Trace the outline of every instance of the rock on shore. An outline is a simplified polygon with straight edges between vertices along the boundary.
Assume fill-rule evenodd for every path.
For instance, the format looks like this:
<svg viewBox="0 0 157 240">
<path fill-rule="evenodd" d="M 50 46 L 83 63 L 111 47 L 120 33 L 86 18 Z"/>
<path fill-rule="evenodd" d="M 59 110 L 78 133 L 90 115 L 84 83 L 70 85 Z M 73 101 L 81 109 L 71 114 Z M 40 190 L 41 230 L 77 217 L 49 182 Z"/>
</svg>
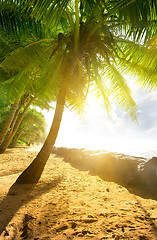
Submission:
<svg viewBox="0 0 157 240">
<path fill-rule="evenodd" d="M 141 157 L 137 157 L 121 154 L 116 153 L 112 153 L 105 151 L 94 151 L 82 149 L 54 148 L 53 151 L 57 156 L 64 158 L 64 161 L 69 162 L 72 166 L 77 168 L 80 170 L 88 170 L 91 174 L 96 175 L 100 177 L 105 180 L 111 181 L 115 181 L 123 185 L 144 185 L 142 186 L 148 185 L 157 186 L 157 157 L 152 158 L 148 161 L 147 159 Z"/>
</svg>

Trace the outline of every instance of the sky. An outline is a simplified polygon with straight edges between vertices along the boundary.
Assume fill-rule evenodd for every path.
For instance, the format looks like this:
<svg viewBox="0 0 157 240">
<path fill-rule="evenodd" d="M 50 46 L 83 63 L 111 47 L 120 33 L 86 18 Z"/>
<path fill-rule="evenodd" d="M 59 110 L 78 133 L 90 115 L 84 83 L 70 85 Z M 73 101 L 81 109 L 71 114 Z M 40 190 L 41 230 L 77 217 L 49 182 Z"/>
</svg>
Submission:
<svg viewBox="0 0 157 240">
<path fill-rule="evenodd" d="M 66 109 L 64 112 L 60 130 L 56 142 L 56 146 L 63 147 L 68 147 L 94 149 L 92 150 L 103 149 L 109 151 L 122 153 L 139 156 L 148 157 L 157 156 L 157 92 L 153 91 L 149 92 L 145 90 L 140 90 L 134 86 L 133 97 L 137 104 L 139 113 L 138 124 L 132 122 L 128 114 L 120 109 L 113 101 L 109 119 L 104 107 L 101 102 L 96 102 L 91 94 L 88 99 L 88 106 L 86 110 L 86 114 L 82 118 L 74 113 L 76 112 L 71 112 Z M 46 120 L 48 124 L 49 128 L 51 124 L 53 118 L 54 110 L 44 113 Z"/>
</svg>

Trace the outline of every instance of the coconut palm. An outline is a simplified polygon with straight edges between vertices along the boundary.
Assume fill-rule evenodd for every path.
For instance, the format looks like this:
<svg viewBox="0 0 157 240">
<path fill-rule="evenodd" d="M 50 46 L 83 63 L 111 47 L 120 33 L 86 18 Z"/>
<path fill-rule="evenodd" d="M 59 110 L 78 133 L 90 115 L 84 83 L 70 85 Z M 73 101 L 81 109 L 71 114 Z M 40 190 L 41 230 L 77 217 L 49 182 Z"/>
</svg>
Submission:
<svg viewBox="0 0 157 240">
<path fill-rule="evenodd" d="M 7 119 L 4 124 L 2 129 L 0 133 L 0 144 L 2 143 L 7 133 L 13 119 L 19 103 L 19 99 L 17 99 L 11 107 L 10 113 Z"/>
<path fill-rule="evenodd" d="M 35 25 L 34 21 L 28 18 L 24 21 L 20 19 L 21 28 L 18 21 L 18 31 L 15 33 L 8 27 L 11 26 L 14 28 L 12 24 L 9 24 L 6 18 L 8 18 L 8 13 L 11 17 L 10 20 L 17 23 L 17 18 L 12 12 L 13 8 L 11 6 L 11 12 L 5 11 L 2 7 L 2 12 L 0 16 L 2 22 L 3 30 L 0 35 L 0 42 L 1 50 L 0 61 L 3 62 L 4 57 L 7 64 L 7 56 L 12 53 L 11 62 L 11 69 L 6 63 L 4 68 L 2 63 L 0 70 L 0 79 L 1 85 L 0 89 L 1 95 L 8 95 L 8 104 L 12 102 L 12 107 L 10 113 L 3 126 L 3 128 L 0 133 L 0 144 L 4 143 L 0 148 L 0 152 L 3 153 L 9 144 L 19 126 L 26 111 L 26 108 L 23 113 L 19 116 L 20 111 L 22 107 L 25 103 L 26 97 L 29 95 L 33 100 L 39 103 L 40 98 L 40 106 L 42 105 L 47 108 L 50 108 L 49 102 L 55 99 L 53 88 L 47 83 L 45 86 L 44 81 L 40 81 L 39 79 L 44 72 L 44 67 L 40 68 L 39 72 L 39 58 L 41 59 L 41 53 L 39 57 L 39 48 L 38 47 L 38 52 L 35 56 L 35 61 L 31 61 L 31 64 L 27 64 L 26 54 L 24 64 L 25 68 L 23 69 L 19 64 L 18 67 L 14 67 L 16 60 L 17 55 L 15 48 L 19 49 L 26 45 L 25 44 L 39 35 L 41 35 L 41 31 L 38 32 L 39 24 Z M 23 30 L 23 25 L 28 25 L 25 27 L 30 29 L 25 35 L 25 28 Z M 31 26 L 35 32 L 32 38 Z M 29 48 L 29 44 L 27 47 L 27 54 Z M 27 109 L 32 101 L 31 100 L 27 107 Z M 8 133 L 7 137 L 4 136 Z M 31 97 L 31 95 L 36 97 Z M 17 121 L 18 115 L 19 117 Z M 34 51 L 35 53 L 35 46 Z M 31 24 L 34 23 L 34 25 Z"/>
<path fill-rule="evenodd" d="M 132 97 L 130 89 L 123 75 L 129 70 L 134 68 L 137 61 L 137 53 L 132 51 L 139 45 L 134 43 L 141 41 L 145 42 L 154 35 L 156 24 L 156 1 L 139 1 L 135 0 L 105 1 L 101 0 L 97 1 L 93 0 L 92 1 L 78 0 L 72 1 L 68 0 L 56 1 L 27 0 L 25 4 L 23 0 L 21 2 L 21 9 L 32 17 L 36 17 L 36 21 L 42 21 L 42 24 L 50 29 L 50 33 L 48 39 L 40 39 L 19 50 L 19 49 L 5 59 L 1 65 L 6 71 L 19 70 L 24 71 L 26 65 L 31 66 L 36 63 L 40 56 L 45 55 L 50 61 L 43 61 L 45 67 L 42 79 L 54 79 L 57 86 L 56 91 L 58 92 L 55 113 L 52 125 L 50 131 L 44 144 L 37 156 L 27 169 L 20 175 L 16 182 L 17 184 L 30 183 L 37 183 L 41 175 L 56 139 L 59 129 L 65 104 L 70 108 L 81 110 L 84 103 L 90 86 L 95 87 L 97 95 L 103 97 L 107 112 L 110 108 L 109 97 L 111 93 L 120 106 L 129 113 L 134 121 L 137 117 L 137 107 Z M 140 67 L 144 70 L 150 71 L 151 67 L 144 62 Z M 151 81 L 151 77 L 143 80 L 145 82 Z M 142 52 L 143 47 L 138 51 Z"/>
<path fill-rule="evenodd" d="M 1 132 L 4 136 L 4 128 L 5 126 L 6 131 L 7 135 L 3 141 L 0 147 L 0 153 L 3 153 L 9 145 L 17 131 L 24 117 L 26 112 L 30 105 L 41 106 L 39 107 L 49 109 L 50 107 L 49 102 L 55 99 L 53 88 L 48 91 L 45 91 L 43 87 L 43 81 L 42 83 L 41 85 L 39 79 L 39 74 L 32 72 L 34 73 L 29 73 L 29 77 L 26 75 L 29 80 L 28 81 L 24 81 L 26 85 L 22 85 L 22 90 L 21 87 L 21 83 L 19 87 L 19 85 L 16 76 L 14 77 L 14 81 L 9 80 L 9 91 L 5 92 L 5 94 L 11 94 L 11 96 L 15 96 L 14 93 L 16 90 L 18 94 L 23 94 L 20 98 L 17 104 L 16 103 L 16 99 L 11 110 L 9 116 L 7 117 L 3 128 Z M 10 122 L 10 115 L 12 116 L 12 120 Z M 3 84 L 6 86 L 7 84 L 8 83 Z M 14 115 L 13 112 L 13 108 L 14 110 Z M 7 124 L 8 128 L 6 128 Z M 41 91 L 42 88 L 42 93 Z M 9 125 L 8 123 L 9 120 Z"/>
<path fill-rule="evenodd" d="M 0 134 L 0 139 L 2 144 L 0 152 L 3 153 L 16 132 L 17 129 L 21 122 L 25 112 L 26 112 L 26 108 L 23 114 L 19 115 L 21 109 L 27 101 L 28 97 L 32 99 L 27 105 L 27 109 L 31 103 L 32 105 L 32 100 L 38 105 L 39 105 L 43 108 L 44 107 L 48 109 L 50 107 L 49 102 L 55 99 L 54 91 L 54 87 L 47 83 L 49 82 L 44 83 L 43 79 L 44 71 L 44 67 L 40 67 L 36 56 L 35 56 L 37 61 L 32 62 L 32 64 L 26 64 L 26 61 L 24 61 L 24 70 L 19 64 L 18 67 L 13 67 L 16 63 L 16 59 L 17 55 L 15 49 L 12 53 L 10 65 L 9 67 L 9 61 L 7 61 L 8 57 L 0 64 L 5 70 L 9 74 L 2 74 L 5 76 L 0 79 L 1 83 L 0 90 L 2 96 L 8 95 L 8 105 L 10 101 L 13 105 L 9 115 L 5 122 L 2 130 Z M 18 124 L 14 128 L 15 123 L 19 123 Z M 5 137 L 8 131 L 9 132 L 6 138 Z M 5 63 L 5 69 L 4 67 L 3 63 Z M 5 141 L 3 143 L 4 137 Z M 19 117 L 17 121 L 18 115 Z M 28 45 L 27 48 L 28 50 Z M 39 59 L 39 54 L 38 57 Z"/>
</svg>

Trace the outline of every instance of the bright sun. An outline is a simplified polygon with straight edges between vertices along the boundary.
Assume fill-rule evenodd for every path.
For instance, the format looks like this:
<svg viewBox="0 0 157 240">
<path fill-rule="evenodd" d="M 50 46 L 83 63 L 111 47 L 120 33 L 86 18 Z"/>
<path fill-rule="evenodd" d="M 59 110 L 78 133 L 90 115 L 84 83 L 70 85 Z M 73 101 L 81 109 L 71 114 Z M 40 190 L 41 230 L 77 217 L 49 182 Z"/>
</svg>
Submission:
<svg viewBox="0 0 157 240">
<path fill-rule="evenodd" d="M 59 133 L 56 142 L 55 146 L 59 147 L 80 148 L 85 148 L 95 150 L 105 150 L 113 152 L 117 152 L 132 155 L 141 156 L 141 148 L 144 154 L 146 147 L 152 149 L 154 143 L 144 137 L 138 129 L 138 126 L 132 123 L 127 114 L 123 112 L 119 112 L 114 104 L 112 104 L 112 108 L 109 119 L 104 106 L 103 107 L 99 101 L 96 101 L 91 94 L 88 98 L 88 105 L 86 109 L 86 115 L 81 118 L 74 112 L 65 109 Z M 49 110 L 51 111 L 43 111 L 48 126 L 47 131 L 50 127 L 51 126 L 54 114 L 54 109 Z M 52 105 L 55 109 L 55 104 Z M 155 147 L 156 150 L 156 144 Z"/>
<path fill-rule="evenodd" d="M 98 102 L 92 97 L 94 96 L 89 95 L 86 109 L 86 113 L 84 117 L 79 116 L 74 112 L 72 112 L 66 109 L 64 111 L 63 117 L 59 133 L 56 144 L 59 145 L 67 146 L 72 147 L 82 147 L 96 149 L 95 144 L 94 138 L 92 137 L 90 133 L 92 130 L 96 132 L 96 128 L 100 128 L 101 127 L 97 121 L 91 123 L 91 121 L 99 116 L 104 112 L 105 114 L 105 109 L 103 108 L 102 107 L 99 101 Z M 51 126 L 54 114 L 54 109 L 52 109 L 48 111 L 44 110 L 43 113 L 45 117 L 45 119 L 47 123 L 47 131 L 49 131 L 50 127 Z M 89 125 L 87 128 L 86 125 L 87 123 L 87 126 L 89 121 Z M 55 107 L 55 103 L 53 106 Z M 89 128 L 91 127 L 92 129 Z"/>
<path fill-rule="evenodd" d="M 58 137 L 56 141 L 56 146 L 70 147 L 79 148 L 85 148 L 94 150 L 107 148 L 114 147 L 118 147 L 117 142 L 113 143 L 113 139 L 109 139 L 109 137 L 105 135 L 105 131 L 104 127 L 112 130 L 112 125 L 104 107 L 98 99 L 98 101 L 91 95 L 89 95 L 86 109 L 86 113 L 84 117 L 79 116 L 74 112 L 68 111 L 70 110 L 65 109 Z M 54 113 L 54 109 L 47 112 L 46 110 L 44 113 L 47 124 L 49 129 L 52 123 Z"/>
</svg>

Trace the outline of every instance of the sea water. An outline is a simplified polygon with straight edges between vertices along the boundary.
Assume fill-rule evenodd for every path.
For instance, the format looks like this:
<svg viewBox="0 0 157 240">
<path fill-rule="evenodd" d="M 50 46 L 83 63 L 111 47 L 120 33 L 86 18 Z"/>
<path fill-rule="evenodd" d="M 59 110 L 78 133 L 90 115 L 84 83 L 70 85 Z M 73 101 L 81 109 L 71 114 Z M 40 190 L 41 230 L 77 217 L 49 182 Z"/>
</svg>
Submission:
<svg viewBox="0 0 157 240">
<path fill-rule="evenodd" d="M 119 142 L 117 138 L 116 140 L 109 140 L 106 142 L 105 143 L 106 150 L 113 152 L 115 152 L 138 157 L 143 157 L 149 159 L 155 156 L 157 157 L 157 142 L 155 141 L 140 140 L 136 140 L 130 139 L 132 140 L 126 139 L 119 139 Z"/>
<path fill-rule="evenodd" d="M 143 157 L 147 159 L 149 159 L 153 157 L 157 157 L 157 142 L 146 141 L 132 142 L 126 141 L 125 143 L 121 142 L 121 146 L 109 146 L 107 147 L 108 151 L 113 151 L 118 153 L 122 153 L 127 155 L 139 157 Z"/>
<path fill-rule="evenodd" d="M 84 148 L 92 150 L 105 150 L 110 152 L 114 152 L 128 155 L 138 157 L 142 157 L 148 159 L 152 158 L 153 157 L 157 157 L 157 141 L 150 140 L 128 139 L 117 138 L 99 139 L 95 139 L 89 138 L 87 139 L 83 137 L 81 141 L 74 141 L 74 140 L 62 142 L 62 144 L 56 144 L 56 147 L 78 148 Z"/>
</svg>

